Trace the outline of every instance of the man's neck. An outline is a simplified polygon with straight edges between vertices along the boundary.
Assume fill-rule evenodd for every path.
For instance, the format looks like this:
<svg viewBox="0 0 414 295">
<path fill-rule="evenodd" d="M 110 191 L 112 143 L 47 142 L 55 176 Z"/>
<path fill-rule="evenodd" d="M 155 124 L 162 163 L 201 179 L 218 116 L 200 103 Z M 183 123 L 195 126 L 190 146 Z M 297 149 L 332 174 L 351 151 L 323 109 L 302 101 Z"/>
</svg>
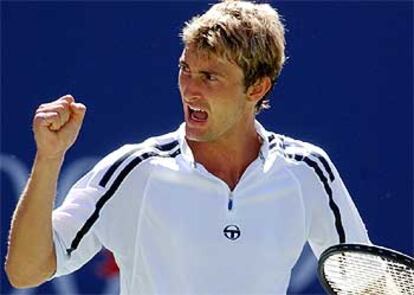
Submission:
<svg viewBox="0 0 414 295">
<path fill-rule="evenodd" d="M 230 139 L 211 142 L 205 142 L 187 141 L 192 150 L 196 162 L 202 164 L 208 171 L 228 184 L 229 187 L 232 191 L 246 169 L 257 157 L 259 153 L 261 145 L 261 140 L 255 129 L 247 134 L 237 137 L 237 140 Z"/>
</svg>

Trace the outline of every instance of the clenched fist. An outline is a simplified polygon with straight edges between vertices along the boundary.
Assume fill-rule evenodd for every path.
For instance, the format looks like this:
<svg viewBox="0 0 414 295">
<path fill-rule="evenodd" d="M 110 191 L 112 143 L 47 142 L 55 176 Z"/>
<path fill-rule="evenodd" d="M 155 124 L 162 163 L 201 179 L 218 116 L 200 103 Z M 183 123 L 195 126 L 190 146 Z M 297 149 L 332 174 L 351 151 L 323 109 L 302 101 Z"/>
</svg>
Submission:
<svg viewBox="0 0 414 295">
<path fill-rule="evenodd" d="M 52 102 L 40 105 L 36 111 L 33 121 L 33 128 L 37 149 L 38 155 L 44 158 L 56 158 L 64 156 L 65 153 L 75 141 L 77 137 L 82 124 L 86 109 L 85 105 L 80 103 L 76 103 L 74 98 L 70 95 L 66 95 Z"/>
</svg>

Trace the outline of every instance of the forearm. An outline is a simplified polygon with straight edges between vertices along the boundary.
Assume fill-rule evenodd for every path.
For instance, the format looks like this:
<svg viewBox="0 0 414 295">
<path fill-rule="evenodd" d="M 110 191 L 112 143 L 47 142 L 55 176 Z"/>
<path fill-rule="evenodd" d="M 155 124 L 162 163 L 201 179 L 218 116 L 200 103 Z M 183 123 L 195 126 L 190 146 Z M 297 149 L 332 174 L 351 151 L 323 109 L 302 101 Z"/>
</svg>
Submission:
<svg viewBox="0 0 414 295">
<path fill-rule="evenodd" d="M 50 277 L 56 270 L 56 261 L 53 244 L 52 223 L 52 213 L 54 201 L 56 193 L 57 180 L 63 160 L 63 156 L 54 158 L 45 158 L 38 154 L 35 159 L 31 176 L 28 181 L 14 213 L 10 234 L 8 254 L 6 260 L 6 271 L 11 283 L 17 287 L 28 287 L 40 284 Z"/>
<path fill-rule="evenodd" d="M 37 153 L 30 178 L 16 208 L 12 221 L 9 240 L 9 247 L 5 266 L 8 277 L 12 285 L 16 287 L 29 287 L 39 285 L 50 277 L 56 270 L 56 259 L 53 241 L 52 218 L 52 212 L 56 191 L 57 181 L 65 153 L 75 141 L 79 133 L 87 107 L 80 103 L 76 103 L 74 98 L 70 95 L 66 95 L 49 103 L 42 104 L 37 108 L 33 120 L 33 130 L 37 148 Z"/>
</svg>

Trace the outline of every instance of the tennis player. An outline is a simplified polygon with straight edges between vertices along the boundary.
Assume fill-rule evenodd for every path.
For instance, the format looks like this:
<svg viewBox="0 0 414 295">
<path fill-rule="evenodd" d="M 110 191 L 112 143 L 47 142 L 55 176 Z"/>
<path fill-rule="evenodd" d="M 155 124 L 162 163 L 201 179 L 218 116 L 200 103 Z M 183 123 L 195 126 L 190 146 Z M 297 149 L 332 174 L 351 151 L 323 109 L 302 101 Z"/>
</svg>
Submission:
<svg viewBox="0 0 414 295">
<path fill-rule="evenodd" d="M 242 1 L 225 1 L 214 5 L 205 13 L 186 22 L 182 31 L 183 50 L 179 60 L 179 85 L 184 113 L 184 123 L 174 132 L 150 138 L 142 143 L 125 145 L 107 156 L 73 186 L 62 206 L 52 212 L 59 172 L 66 152 L 75 141 L 84 119 L 86 107 L 70 95 L 40 106 L 34 117 L 33 126 L 37 149 L 32 172 L 13 217 L 6 268 L 11 283 L 16 287 L 31 287 L 77 270 L 104 247 L 112 251 L 120 270 L 121 294 L 286 294 L 291 272 L 306 242 L 310 244 L 316 256 L 331 245 L 344 242 L 370 243 L 365 227 L 337 171 L 325 152 L 316 146 L 268 131 L 255 118 L 257 113 L 269 106 L 268 96 L 280 73 L 285 60 L 284 27 L 276 10 L 269 5 Z"/>
</svg>

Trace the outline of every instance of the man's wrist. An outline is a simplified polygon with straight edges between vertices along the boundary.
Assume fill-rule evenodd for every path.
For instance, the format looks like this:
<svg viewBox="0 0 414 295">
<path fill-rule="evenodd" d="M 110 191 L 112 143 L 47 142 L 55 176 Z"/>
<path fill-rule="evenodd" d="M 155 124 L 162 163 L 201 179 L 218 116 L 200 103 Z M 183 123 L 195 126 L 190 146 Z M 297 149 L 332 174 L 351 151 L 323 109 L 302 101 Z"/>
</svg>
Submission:
<svg viewBox="0 0 414 295">
<path fill-rule="evenodd" d="M 55 163 L 56 164 L 62 164 L 65 156 L 65 152 L 53 154 L 48 153 L 44 153 L 37 151 L 35 158 L 35 162 L 40 163 L 47 163 L 51 164 Z"/>
</svg>

